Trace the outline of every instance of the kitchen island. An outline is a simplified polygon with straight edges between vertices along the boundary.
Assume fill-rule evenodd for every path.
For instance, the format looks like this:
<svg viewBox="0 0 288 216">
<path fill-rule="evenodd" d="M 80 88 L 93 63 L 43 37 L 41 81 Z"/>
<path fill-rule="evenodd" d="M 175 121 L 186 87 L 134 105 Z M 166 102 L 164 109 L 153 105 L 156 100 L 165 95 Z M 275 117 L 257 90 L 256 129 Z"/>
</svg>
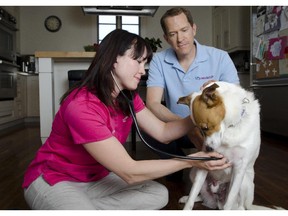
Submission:
<svg viewBox="0 0 288 216">
<path fill-rule="evenodd" d="M 39 89 L 40 111 L 40 134 L 42 143 L 44 143 L 48 137 L 51 131 L 52 124 L 54 117 L 57 112 L 59 108 L 59 103 L 62 96 L 68 89 L 68 70 L 86 70 L 89 66 L 95 55 L 95 52 L 68 52 L 46 51 L 35 51 L 36 65 L 36 69 L 39 74 Z"/>
</svg>

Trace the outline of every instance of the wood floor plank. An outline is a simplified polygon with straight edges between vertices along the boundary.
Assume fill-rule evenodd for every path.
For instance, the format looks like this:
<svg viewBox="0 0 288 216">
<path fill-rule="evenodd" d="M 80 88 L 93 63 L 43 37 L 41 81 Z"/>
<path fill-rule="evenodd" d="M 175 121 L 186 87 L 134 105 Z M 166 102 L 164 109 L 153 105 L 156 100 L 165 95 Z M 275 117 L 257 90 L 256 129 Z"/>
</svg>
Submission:
<svg viewBox="0 0 288 216">
<path fill-rule="evenodd" d="M 37 150 L 41 145 L 40 135 L 40 131 L 39 127 L 25 127 L 8 134 L 0 136 L 0 210 L 24 210 L 29 209 L 24 199 L 21 186 L 23 179 L 23 175 L 28 165 L 34 157 Z M 262 133 L 262 141 L 260 154 L 255 165 L 255 195 L 254 204 L 269 206 L 275 205 L 288 209 L 288 192 L 287 188 L 288 182 L 288 138 L 265 133 Z M 168 210 L 181 210 L 184 205 L 178 203 L 179 198 L 184 195 L 188 195 L 191 185 L 189 178 L 189 170 L 185 170 L 183 180 L 179 182 L 175 182 L 167 181 L 165 177 L 156 180 L 167 186 L 169 193 L 169 204 L 163 209 Z M 140 142 L 137 143 L 136 151 L 132 151 L 128 142 L 126 148 L 130 155 L 137 159 L 147 159 L 158 158 L 158 156 Z M 197 203 L 194 209 L 199 210 L 209 210 L 201 205 L 201 203 Z"/>
</svg>

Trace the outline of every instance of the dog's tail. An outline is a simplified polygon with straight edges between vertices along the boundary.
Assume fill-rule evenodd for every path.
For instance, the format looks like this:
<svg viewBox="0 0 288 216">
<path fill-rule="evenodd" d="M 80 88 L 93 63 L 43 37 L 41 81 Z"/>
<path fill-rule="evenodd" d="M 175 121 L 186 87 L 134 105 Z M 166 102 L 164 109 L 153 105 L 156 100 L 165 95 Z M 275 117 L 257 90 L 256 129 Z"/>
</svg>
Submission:
<svg viewBox="0 0 288 216">
<path fill-rule="evenodd" d="M 276 206 L 269 207 L 257 205 L 252 204 L 254 205 L 252 205 L 248 207 L 247 206 L 247 210 L 285 210 L 284 208 Z"/>
</svg>

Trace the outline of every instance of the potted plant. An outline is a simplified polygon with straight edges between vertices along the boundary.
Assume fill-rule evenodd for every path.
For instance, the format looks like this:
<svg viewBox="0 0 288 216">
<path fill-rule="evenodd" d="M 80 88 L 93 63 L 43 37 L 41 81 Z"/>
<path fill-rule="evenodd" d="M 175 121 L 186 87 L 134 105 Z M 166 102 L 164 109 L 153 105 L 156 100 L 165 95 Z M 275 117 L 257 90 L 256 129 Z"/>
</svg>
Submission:
<svg viewBox="0 0 288 216">
<path fill-rule="evenodd" d="M 87 52 L 96 52 L 99 46 L 99 44 L 95 43 L 92 45 L 86 45 L 83 47 L 86 53 Z"/>
<path fill-rule="evenodd" d="M 158 48 L 162 48 L 161 44 L 162 42 L 159 38 L 155 39 L 154 37 L 151 38 L 145 37 L 145 40 L 149 43 L 151 48 L 153 52 L 156 52 Z"/>
</svg>

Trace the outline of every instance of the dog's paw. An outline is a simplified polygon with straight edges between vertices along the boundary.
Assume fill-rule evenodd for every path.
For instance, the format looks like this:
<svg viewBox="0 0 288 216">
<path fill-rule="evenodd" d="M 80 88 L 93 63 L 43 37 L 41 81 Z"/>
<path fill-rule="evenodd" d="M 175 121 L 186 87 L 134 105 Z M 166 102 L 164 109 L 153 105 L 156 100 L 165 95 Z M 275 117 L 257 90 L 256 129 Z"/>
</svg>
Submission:
<svg viewBox="0 0 288 216">
<path fill-rule="evenodd" d="M 190 196 L 184 196 L 180 198 L 178 202 L 181 203 L 186 203 L 189 197 Z M 202 202 L 203 200 L 201 196 L 200 195 L 196 197 L 198 198 L 195 199 L 195 202 Z"/>
<path fill-rule="evenodd" d="M 203 200 L 201 196 L 202 195 L 198 195 L 196 199 L 195 198 L 195 202 L 202 202 Z"/>
<path fill-rule="evenodd" d="M 180 203 L 184 203 L 184 205 L 187 201 L 188 199 L 188 196 L 184 196 L 180 198 L 178 202 Z"/>
</svg>

